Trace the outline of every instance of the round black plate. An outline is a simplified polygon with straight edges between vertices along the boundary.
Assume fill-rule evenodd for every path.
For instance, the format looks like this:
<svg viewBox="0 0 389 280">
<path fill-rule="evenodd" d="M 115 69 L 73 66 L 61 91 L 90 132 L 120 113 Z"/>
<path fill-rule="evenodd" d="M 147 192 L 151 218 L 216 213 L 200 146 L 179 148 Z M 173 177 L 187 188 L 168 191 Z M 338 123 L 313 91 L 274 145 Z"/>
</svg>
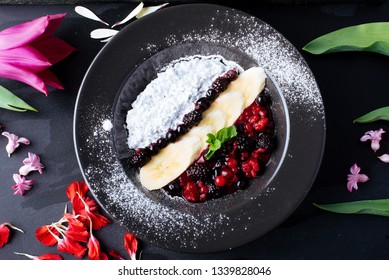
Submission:
<svg viewBox="0 0 389 280">
<path fill-rule="evenodd" d="M 81 170 L 94 196 L 111 217 L 141 239 L 169 249 L 187 252 L 211 252 L 229 249 L 248 243 L 273 229 L 290 215 L 303 199 L 313 183 L 321 161 L 325 136 L 325 121 L 323 103 L 313 75 L 298 51 L 279 33 L 262 21 L 239 11 L 216 5 L 193 4 L 167 8 L 133 22 L 120 32 L 103 48 L 90 67 L 84 79 L 77 100 L 74 121 L 74 141 Z M 123 126 L 125 110 L 136 95 L 127 92 L 133 80 L 142 81 L 138 73 L 145 73 L 143 84 L 147 84 L 160 67 L 177 57 L 196 53 L 203 54 L 222 54 L 228 59 L 234 59 L 245 67 L 256 65 L 264 67 L 269 77 L 267 84 L 272 94 L 273 103 L 272 108 L 276 123 L 278 144 L 263 176 L 253 181 L 249 189 L 218 199 L 199 204 L 188 203 L 183 200 L 170 198 L 162 191 L 149 192 L 140 186 L 136 173 L 125 172 L 120 160 L 126 149 L 121 149 L 125 133 Z M 155 65 L 154 71 L 147 73 L 148 65 Z M 108 127 L 111 122 L 114 128 Z"/>
</svg>

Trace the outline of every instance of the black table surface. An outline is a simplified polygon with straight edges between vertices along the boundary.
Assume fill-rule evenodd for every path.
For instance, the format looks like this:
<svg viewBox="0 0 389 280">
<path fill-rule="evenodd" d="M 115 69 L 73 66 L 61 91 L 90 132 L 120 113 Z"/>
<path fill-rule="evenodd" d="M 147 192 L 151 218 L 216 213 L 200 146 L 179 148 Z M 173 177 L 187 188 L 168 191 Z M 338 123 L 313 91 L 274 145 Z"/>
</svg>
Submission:
<svg viewBox="0 0 389 280">
<path fill-rule="evenodd" d="M 353 119 L 374 109 L 388 105 L 388 80 L 389 58 L 381 55 L 369 53 L 347 53 L 318 56 L 302 53 L 314 73 L 322 94 L 326 111 L 327 137 L 323 161 L 315 183 L 302 203 L 288 219 L 266 235 L 247 245 L 224 252 L 204 254 L 192 254 L 176 252 L 160 248 L 142 241 L 142 259 L 389 259 L 389 218 L 369 215 L 344 215 L 325 212 L 315 207 L 312 203 L 331 203 L 367 199 L 389 198 L 389 166 L 379 161 L 367 143 L 362 143 L 358 140 L 368 130 L 382 128 L 389 130 L 389 123 L 381 122 L 369 124 L 353 124 Z M 0 259 L 23 259 L 12 252 L 23 252 L 35 255 L 57 251 L 55 247 L 45 247 L 35 239 L 35 230 L 41 226 L 59 220 L 68 201 L 65 191 L 70 182 L 83 180 L 76 158 L 72 134 L 72 120 L 77 93 L 83 77 L 93 59 L 104 44 L 90 38 L 89 34 L 93 29 L 101 27 L 99 23 L 82 18 L 74 12 L 74 5 L 50 5 L 14 6 L 0 6 L 0 29 L 47 14 L 68 13 L 56 34 L 79 50 L 52 69 L 64 85 L 65 91 L 51 90 L 48 97 L 21 83 L 0 78 L 0 83 L 37 108 L 39 112 L 18 113 L 0 109 L 0 122 L 5 125 L 5 130 L 29 138 L 33 144 L 21 148 L 8 159 L 5 149 L 7 139 L 0 136 L 0 166 L 1 172 L 0 201 L 0 223 L 9 222 L 23 229 L 24 234 L 13 231 L 10 242 L 0 249 Z M 362 23 L 389 20 L 389 3 L 371 4 L 364 3 L 299 5 L 256 5 L 246 2 L 225 5 L 250 13 L 273 26 L 300 50 L 309 41 L 321 35 L 339 28 Z M 40 155 L 45 167 L 43 174 L 35 173 L 28 177 L 36 180 L 33 189 L 23 196 L 14 196 L 12 174 L 17 173 L 28 150 Z M 105 4 L 84 4 L 110 23 L 123 18 L 136 6 L 132 3 L 109 3 Z M 118 250 L 126 257 L 123 245 L 123 235 L 127 229 L 113 223 L 96 233 L 103 247 Z M 354 163 L 358 163 L 370 178 L 369 182 L 361 184 L 358 191 L 348 192 L 346 188 L 346 180 L 349 169 Z M 384 135 L 380 151 L 389 152 L 389 135 Z M 75 259 L 72 255 L 60 254 L 66 259 Z"/>
</svg>

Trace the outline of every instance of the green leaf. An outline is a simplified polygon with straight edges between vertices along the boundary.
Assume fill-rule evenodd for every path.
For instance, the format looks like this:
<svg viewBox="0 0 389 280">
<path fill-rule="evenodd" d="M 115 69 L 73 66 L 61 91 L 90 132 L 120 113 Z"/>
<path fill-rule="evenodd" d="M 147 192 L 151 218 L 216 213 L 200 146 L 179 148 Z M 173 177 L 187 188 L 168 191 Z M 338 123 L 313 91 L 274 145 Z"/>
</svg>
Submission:
<svg viewBox="0 0 389 280">
<path fill-rule="evenodd" d="M 317 207 L 324 210 L 337 213 L 346 214 L 367 214 L 383 216 L 389 216 L 389 199 L 380 199 L 376 200 L 365 200 L 350 202 L 323 205 L 319 204 L 313 204 Z"/>
<path fill-rule="evenodd" d="M 231 126 L 229 127 L 223 128 L 218 131 L 215 135 L 211 134 L 207 134 L 208 138 L 205 143 L 209 143 L 209 147 L 208 151 L 205 156 L 209 160 L 217 150 L 220 149 L 223 144 L 229 140 L 237 135 L 237 132 L 235 126 Z"/>
<path fill-rule="evenodd" d="M 377 22 L 373 23 L 370 23 L 347 27 L 335 31 L 324 35 L 310 42 L 302 48 L 304 50 L 313 54 L 319 54 L 350 51 L 366 51 L 379 53 L 385 55 L 389 55 L 389 22 Z"/>
<path fill-rule="evenodd" d="M 32 107 L 21 99 L 5 88 L 0 85 L 0 108 L 2 108 L 14 111 L 20 112 L 24 112 L 28 110 L 36 112 L 38 111 L 36 109 Z"/>
<path fill-rule="evenodd" d="M 382 120 L 389 121 L 389 106 L 385 107 L 383 107 L 372 111 L 358 118 L 353 121 L 355 123 L 368 123 L 373 122 L 378 120 Z"/>
</svg>

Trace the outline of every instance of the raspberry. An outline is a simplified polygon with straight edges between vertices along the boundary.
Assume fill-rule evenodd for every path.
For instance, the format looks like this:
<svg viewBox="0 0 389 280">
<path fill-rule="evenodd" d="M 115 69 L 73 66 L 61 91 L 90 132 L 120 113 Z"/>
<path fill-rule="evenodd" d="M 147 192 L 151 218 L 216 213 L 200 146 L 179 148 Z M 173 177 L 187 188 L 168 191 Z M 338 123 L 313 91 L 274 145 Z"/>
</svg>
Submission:
<svg viewBox="0 0 389 280">
<path fill-rule="evenodd" d="M 207 179 L 211 171 L 207 164 L 199 163 L 195 163 L 191 167 L 190 166 L 186 172 L 189 177 L 194 181 L 197 182 L 195 181 L 203 180 L 203 181 Z"/>
</svg>

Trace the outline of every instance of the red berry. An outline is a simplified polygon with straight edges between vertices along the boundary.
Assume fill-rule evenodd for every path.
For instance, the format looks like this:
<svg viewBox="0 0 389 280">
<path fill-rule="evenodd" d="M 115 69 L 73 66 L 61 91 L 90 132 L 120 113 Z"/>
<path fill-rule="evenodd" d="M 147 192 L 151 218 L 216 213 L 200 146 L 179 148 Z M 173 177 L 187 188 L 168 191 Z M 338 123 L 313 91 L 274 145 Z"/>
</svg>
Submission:
<svg viewBox="0 0 389 280">
<path fill-rule="evenodd" d="M 237 174 L 239 170 L 237 167 L 233 167 L 232 169 L 231 167 L 232 172 L 235 174 Z"/>
<path fill-rule="evenodd" d="M 221 187 L 225 186 L 226 182 L 227 184 L 226 178 L 220 175 L 215 178 L 215 182 L 216 186 Z"/>
<path fill-rule="evenodd" d="M 259 116 L 257 115 L 252 115 L 254 116 L 250 117 L 249 121 L 251 124 L 255 124 L 259 119 Z"/>
<path fill-rule="evenodd" d="M 226 166 L 225 166 L 222 168 L 221 175 L 224 177 L 228 180 L 232 178 L 234 175 L 234 174 L 231 169 Z"/>
<path fill-rule="evenodd" d="M 250 174 L 252 177 L 256 177 L 257 173 L 257 171 L 253 170 L 251 170 Z"/>
<path fill-rule="evenodd" d="M 252 132 L 253 131 L 253 127 L 250 123 L 246 123 L 245 125 L 245 129 L 249 132 Z"/>
<path fill-rule="evenodd" d="M 227 166 L 231 168 L 231 169 L 238 166 L 238 163 L 236 159 L 234 158 L 229 158 L 227 162 Z"/>
<path fill-rule="evenodd" d="M 206 194 L 210 191 L 209 190 L 208 186 L 205 185 L 200 188 L 200 193 L 202 194 Z"/>
<path fill-rule="evenodd" d="M 207 199 L 207 195 L 205 194 L 201 194 L 199 197 L 199 201 L 202 202 L 206 201 Z"/>
<path fill-rule="evenodd" d="M 232 183 L 235 183 L 239 181 L 239 179 L 237 175 L 234 175 L 234 176 L 231 180 Z"/>
<path fill-rule="evenodd" d="M 246 163 L 242 163 L 242 171 L 246 173 L 250 172 L 252 169 L 250 165 Z"/>
</svg>

